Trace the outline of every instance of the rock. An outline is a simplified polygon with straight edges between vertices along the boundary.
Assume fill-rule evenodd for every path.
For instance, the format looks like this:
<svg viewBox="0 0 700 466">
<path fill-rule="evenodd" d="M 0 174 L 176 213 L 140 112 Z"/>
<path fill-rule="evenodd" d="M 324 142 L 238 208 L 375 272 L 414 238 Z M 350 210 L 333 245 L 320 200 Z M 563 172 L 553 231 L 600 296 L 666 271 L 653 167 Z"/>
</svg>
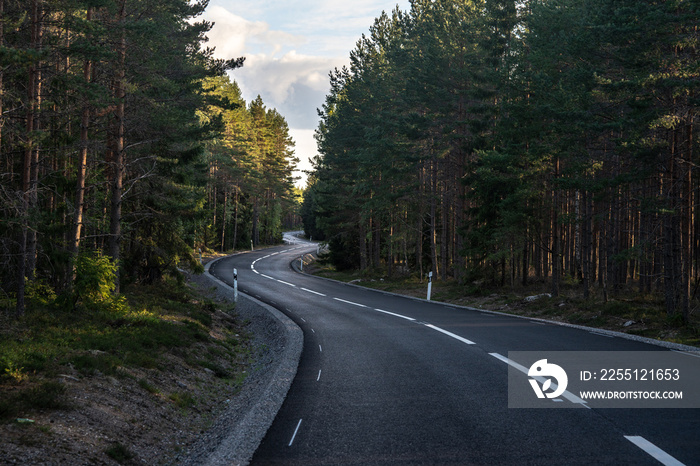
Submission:
<svg viewBox="0 0 700 466">
<path fill-rule="evenodd" d="M 628 327 L 634 324 L 636 322 L 631 320 L 626 322 L 623 325 L 623 327 Z"/>
<path fill-rule="evenodd" d="M 550 298 L 553 296 L 552 295 L 548 293 L 544 293 L 544 294 L 529 296 L 525 298 L 524 299 L 525 302 L 533 302 L 539 299 L 544 298 Z"/>
</svg>

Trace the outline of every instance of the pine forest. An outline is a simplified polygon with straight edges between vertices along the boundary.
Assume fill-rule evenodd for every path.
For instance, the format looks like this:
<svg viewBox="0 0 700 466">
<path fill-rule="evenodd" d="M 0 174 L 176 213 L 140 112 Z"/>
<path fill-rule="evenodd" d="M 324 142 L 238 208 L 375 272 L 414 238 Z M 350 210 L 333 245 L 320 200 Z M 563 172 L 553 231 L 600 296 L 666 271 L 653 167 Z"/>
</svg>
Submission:
<svg viewBox="0 0 700 466">
<path fill-rule="evenodd" d="M 91 279 L 115 295 L 127 283 L 155 283 L 168 273 L 178 274 L 177 267 L 201 268 L 197 253 L 208 250 L 227 251 L 281 241 L 282 229 L 297 222 L 293 172 L 297 161 L 285 118 L 258 98 L 246 103 L 237 84 L 226 73 L 244 65 L 244 58 L 215 59 L 205 40 L 212 23 L 195 19 L 206 9 L 207 0 L 0 0 L 0 303 L 0 310 L 8 315 L 22 315 L 29 300 L 65 296 L 77 300 L 81 290 L 97 288 L 84 282 Z M 114 273 L 115 283 L 104 280 L 104 274 Z"/>
<path fill-rule="evenodd" d="M 351 66 L 331 72 L 331 89 L 319 114 L 321 119 L 316 135 L 320 150 L 303 200 L 302 215 L 307 234 L 330 243 L 330 260 L 338 270 L 382 271 L 385 276 L 434 274 L 434 280 L 457 280 L 467 286 L 482 282 L 504 287 L 539 283 L 556 297 L 565 285 L 581 296 L 613 296 L 624 291 L 659 296 L 669 316 L 687 322 L 700 284 L 700 183 L 698 178 L 700 62 L 698 55 L 700 4 L 697 0 L 412 0 L 409 11 L 396 10 L 379 18 L 350 54 Z"/>
</svg>

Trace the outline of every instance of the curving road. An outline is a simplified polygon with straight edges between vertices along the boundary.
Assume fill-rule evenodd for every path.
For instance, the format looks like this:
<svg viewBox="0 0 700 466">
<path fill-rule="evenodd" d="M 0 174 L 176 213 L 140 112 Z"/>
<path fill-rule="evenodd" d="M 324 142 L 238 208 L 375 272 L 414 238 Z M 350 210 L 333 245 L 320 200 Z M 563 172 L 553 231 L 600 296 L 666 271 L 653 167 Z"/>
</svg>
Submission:
<svg viewBox="0 0 700 466">
<path fill-rule="evenodd" d="M 394 296 L 303 275 L 289 265 L 303 253 L 317 250 L 315 244 L 294 239 L 295 244 L 232 256 L 213 264 L 210 273 L 231 284 L 234 267 L 238 269 L 238 289 L 279 309 L 296 322 L 304 332 L 304 349 L 297 374 L 284 404 L 252 460 L 252 464 L 316 465 L 501 464 L 612 464 L 617 465 L 700 464 L 700 416 L 699 409 L 508 409 L 508 351 L 659 351 L 658 347 L 577 329 Z"/>
</svg>

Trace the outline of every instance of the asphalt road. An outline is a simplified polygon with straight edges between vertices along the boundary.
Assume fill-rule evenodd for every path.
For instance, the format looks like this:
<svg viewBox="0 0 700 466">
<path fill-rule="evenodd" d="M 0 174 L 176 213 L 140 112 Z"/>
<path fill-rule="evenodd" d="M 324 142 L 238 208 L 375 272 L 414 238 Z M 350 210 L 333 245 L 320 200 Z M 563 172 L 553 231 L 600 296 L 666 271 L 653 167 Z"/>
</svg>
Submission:
<svg viewBox="0 0 700 466">
<path fill-rule="evenodd" d="M 505 464 L 612 464 L 617 465 L 700 464 L 700 409 L 508 409 L 508 351 L 659 351 L 660 347 L 572 328 L 408 299 L 328 281 L 298 273 L 289 264 L 305 252 L 315 251 L 316 244 L 300 243 L 242 254 L 218 261 L 209 272 L 231 284 L 234 266 L 238 271 L 238 289 L 281 310 L 303 329 L 305 343 L 298 371 L 286 400 L 253 459 L 252 464 L 314 465 Z"/>
</svg>

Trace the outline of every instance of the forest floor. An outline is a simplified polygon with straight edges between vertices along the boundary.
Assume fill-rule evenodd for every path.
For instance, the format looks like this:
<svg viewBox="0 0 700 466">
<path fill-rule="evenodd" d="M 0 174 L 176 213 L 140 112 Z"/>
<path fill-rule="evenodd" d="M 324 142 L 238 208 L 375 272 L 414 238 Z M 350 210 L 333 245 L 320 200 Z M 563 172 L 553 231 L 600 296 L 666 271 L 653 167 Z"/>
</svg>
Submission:
<svg viewBox="0 0 700 466">
<path fill-rule="evenodd" d="M 150 465 L 179 463 L 187 456 L 188 448 L 212 426 L 219 415 L 236 401 L 236 396 L 248 374 L 255 370 L 255 360 L 260 356 L 245 321 L 237 317 L 230 303 L 210 300 L 208 290 L 173 281 L 154 287 L 130 287 L 126 293 L 128 304 L 108 311 L 68 311 L 38 306 L 19 321 L 0 316 L 0 443 L 0 464 L 146 464 Z"/>
<path fill-rule="evenodd" d="M 634 291 L 621 291 L 605 300 L 601 290 L 593 290 L 589 299 L 585 300 L 580 296 L 580 287 L 575 284 L 561 284 L 559 297 L 551 297 L 548 282 L 534 282 L 525 287 L 518 285 L 502 287 L 490 286 L 484 281 L 461 284 L 454 280 L 436 281 L 432 285 L 431 300 L 469 307 L 615 331 L 670 342 L 700 347 L 700 302 L 691 311 L 690 322 L 684 325 L 678 316 L 668 317 L 664 309 L 663 296 L 640 294 Z M 427 279 L 421 280 L 414 276 L 400 276 L 391 278 L 377 274 L 363 275 L 358 272 L 338 272 L 330 266 L 311 260 L 304 267 L 304 272 L 361 286 L 419 298 L 427 298 Z"/>
</svg>

